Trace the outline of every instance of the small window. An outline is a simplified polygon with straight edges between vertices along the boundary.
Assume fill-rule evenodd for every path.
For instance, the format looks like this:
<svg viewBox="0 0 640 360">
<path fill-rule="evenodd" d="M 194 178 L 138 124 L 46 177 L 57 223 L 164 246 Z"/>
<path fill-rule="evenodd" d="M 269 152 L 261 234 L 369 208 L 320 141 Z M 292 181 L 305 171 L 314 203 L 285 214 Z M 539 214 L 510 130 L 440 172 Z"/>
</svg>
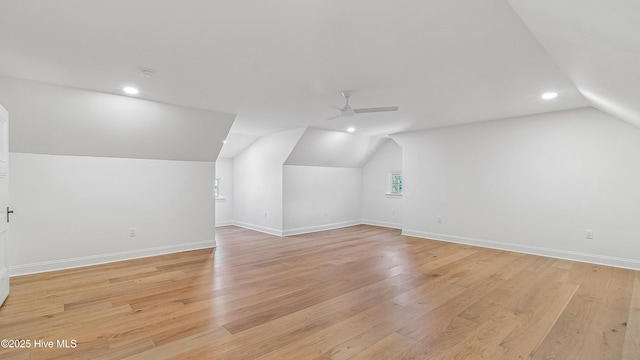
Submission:
<svg viewBox="0 0 640 360">
<path fill-rule="evenodd" d="M 402 174 L 399 172 L 393 172 L 389 174 L 389 187 L 388 194 L 391 195 L 402 195 L 403 191 Z"/>
<path fill-rule="evenodd" d="M 219 198 L 221 198 L 220 183 L 220 178 L 215 178 L 214 185 L 214 195 L 216 199 Z"/>
</svg>

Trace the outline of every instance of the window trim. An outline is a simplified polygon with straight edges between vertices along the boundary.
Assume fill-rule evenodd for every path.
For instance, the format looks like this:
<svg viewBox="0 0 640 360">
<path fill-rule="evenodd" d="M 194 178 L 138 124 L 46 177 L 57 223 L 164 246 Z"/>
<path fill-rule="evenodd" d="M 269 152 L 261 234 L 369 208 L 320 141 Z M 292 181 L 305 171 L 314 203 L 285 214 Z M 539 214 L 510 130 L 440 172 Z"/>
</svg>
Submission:
<svg viewBox="0 0 640 360">
<path fill-rule="evenodd" d="M 222 194 L 221 182 L 221 178 L 218 177 L 214 179 L 214 196 L 215 200 L 225 201 L 225 197 Z"/>
<path fill-rule="evenodd" d="M 402 171 L 398 171 L 394 170 L 395 171 L 391 171 L 388 173 L 387 186 L 387 191 L 384 196 L 391 197 L 402 197 L 403 195 L 403 188 Z M 394 175 L 399 175 L 400 177 L 400 192 L 395 193 L 391 191 L 393 187 L 392 180 Z"/>
</svg>

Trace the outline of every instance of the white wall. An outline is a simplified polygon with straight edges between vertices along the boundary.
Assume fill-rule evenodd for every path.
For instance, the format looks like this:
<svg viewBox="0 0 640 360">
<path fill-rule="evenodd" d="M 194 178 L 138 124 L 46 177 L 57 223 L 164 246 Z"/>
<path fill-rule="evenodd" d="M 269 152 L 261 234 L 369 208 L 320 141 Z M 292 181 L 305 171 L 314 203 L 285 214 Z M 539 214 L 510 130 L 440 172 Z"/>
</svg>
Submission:
<svg viewBox="0 0 640 360">
<path fill-rule="evenodd" d="M 371 158 L 362 169 L 362 214 L 363 222 L 368 224 L 396 228 L 402 228 L 403 210 L 403 196 L 389 196 L 385 194 L 389 192 L 389 173 L 395 171 L 402 171 L 402 149 L 395 141 L 388 139 L 376 153 Z"/>
<path fill-rule="evenodd" d="M 11 271 L 13 275 L 71 267 L 177 251 L 214 246 L 215 204 L 213 198 L 214 164 L 235 115 L 187 108 L 127 97 L 4 77 L 0 77 L 0 101 L 8 108 L 10 123 L 10 203 L 17 213 L 11 224 L 9 246 Z M 139 235 L 129 239 L 130 227 L 136 227 Z"/>
<path fill-rule="evenodd" d="M 594 109 L 568 111 L 392 136 L 403 148 L 404 200 L 404 234 L 419 236 L 640 269 L 640 228 L 638 224 L 640 205 L 640 130 Z M 585 240 L 585 229 L 594 230 L 594 240 Z M 437 223 L 436 216 L 442 216 L 442 223 Z"/>
<path fill-rule="evenodd" d="M 289 235 L 323 230 L 359 224 L 361 220 L 361 196 L 362 170 L 358 168 L 303 166 L 286 165 L 283 169 L 283 183 L 284 187 L 283 202 L 284 235 Z"/>
<path fill-rule="evenodd" d="M 0 76 L 0 101 L 9 112 L 11 129 L 10 136 L 10 151 L 15 152 L 66 155 L 77 155 L 178 160 L 215 161 L 235 117 L 231 114 L 187 108 L 149 101 L 131 97 L 96 92 Z"/>
<path fill-rule="evenodd" d="M 11 275 L 44 271 L 191 249 L 215 246 L 214 233 L 214 204 L 212 187 L 215 167 L 214 162 L 177 161 L 10 153 L 10 202 L 15 211 L 11 224 L 11 240 L 9 246 Z M 129 237 L 129 228 L 136 228 L 136 237 Z"/>
<path fill-rule="evenodd" d="M 368 137 L 342 132 L 310 128 L 269 135 L 261 138 L 233 159 L 234 194 L 233 203 L 233 224 L 256 230 L 278 235 L 287 235 L 325 230 L 358 224 L 362 222 L 363 191 L 362 165 L 385 143 L 385 139 Z M 395 206 L 396 215 L 374 217 L 378 225 L 400 227 L 402 212 L 401 206 Z M 395 170 L 401 169 L 401 155 L 392 149 L 383 151 L 378 167 L 390 162 L 395 163 Z M 402 202 L 401 200 L 384 198 L 377 206 L 387 207 L 386 201 Z M 383 183 L 385 187 L 388 170 L 384 170 Z"/>
<path fill-rule="evenodd" d="M 233 159 L 233 177 L 234 181 L 233 192 L 234 202 L 233 206 L 234 218 L 236 224 L 244 227 L 281 236 L 283 228 L 283 170 L 282 166 L 292 150 L 302 135 L 305 129 L 301 128 L 262 137 Z"/>
<path fill-rule="evenodd" d="M 234 202 L 233 189 L 233 160 L 226 158 L 218 159 L 216 162 L 215 169 L 216 167 L 216 176 L 219 180 L 219 185 L 221 193 L 221 198 L 216 199 L 215 216 L 215 222 L 216 226 L 222 226 L 231 225 L 233 222 L 233 206 Z"/>
</svg>

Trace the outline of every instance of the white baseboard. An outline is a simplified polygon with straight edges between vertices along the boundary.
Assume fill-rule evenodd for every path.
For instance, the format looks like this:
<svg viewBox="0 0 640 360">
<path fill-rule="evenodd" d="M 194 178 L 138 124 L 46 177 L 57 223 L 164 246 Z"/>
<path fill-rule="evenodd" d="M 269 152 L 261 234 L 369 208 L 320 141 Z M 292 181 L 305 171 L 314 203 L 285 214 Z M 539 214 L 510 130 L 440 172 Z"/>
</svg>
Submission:
<svg viewBox="0 0 640 360">
<path fill-rule="evenodd" d="M 331 230 L 341 228 L 358 225 L 362 224 L 362 220 L 351 220 L 347 221 L 329 224 L 307 227 L 299 228 L 287 229 L 283 231 L 283 236 L 287 236 L 303 234 L 316 232 L 321 231 Z"/>
<path fill-rule="evenodd" d="M 230 220 L 225 220 L 227 221 L 218 221 L 215 223 L 215 227 L 221 227 L 235 225 L 234 221 Z"/>
<path fill-rule="evenodd" d="M 536 255 L 567 260 L 610 266 L 635 270 L 640 270 L 640 260 L 607 256 L 594 254 L 563 250 L 527 245 L 502 242 L 443 234 L 426 232 L 417 230 L 403 229 L 402 233 L 403 235 L 469 245 Z"/>
<path fill-rule="evenodd" d="M 9 268 L 10 277 L 60 270 L 88 266 L 120 261 L 154 256 L 172 253 L 216 247 L 215 239 L 206 241 L 164 246 L 160 247 L 133 250 L 104 254 L 80 257 L 56 260 L 27 264 L 11 266 Z"/>
<path fill-rule="evenodd" d="M 283 232 L 280 230 L 266 227 L 258 225 L 247 223 L 238 221 L 234 221 L 229 225 L 233 225 L 247 229 L 265 233 L 268 234 L 278 236 L 283 236 Z"/>
<path fill-rule="evenodd" d="M 399 229 L 402 229 L 402 224 L 391 223 L 371 220 L 362 220 L 353 220 L 335 223 L 321 225 L 308 227 L 280 230 L 243 222 L 236 221 L 224 222 L 224 225 L 216 224 L 216 227 L 233 225 L 247 229 L 265 233 L 277 236 L 289 236 L 303 234 L 336 229 L 341 228 L 363 224 Z"/>
<path fill-rule="evenodd" d="M 397 223 L 382 221 L 375 220 L 363 219 L 361 222 L 362 224 L 376 226 L 389 228 L 398 229 L 402 229 L 403 225 L 402 223 Z"/>
</svg>

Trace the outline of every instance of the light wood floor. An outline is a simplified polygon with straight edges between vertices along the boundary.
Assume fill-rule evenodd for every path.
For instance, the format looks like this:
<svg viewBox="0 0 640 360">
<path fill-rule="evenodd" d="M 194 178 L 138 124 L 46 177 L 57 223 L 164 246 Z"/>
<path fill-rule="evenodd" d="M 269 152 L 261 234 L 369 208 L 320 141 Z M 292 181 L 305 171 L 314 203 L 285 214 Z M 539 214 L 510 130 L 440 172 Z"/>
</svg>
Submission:
<svg viewBox="0 0 640 360">
<path fill-rule="evenodd" d="M 400 231 L 363 225 L 313 234 L 280 238 L 233 227 L 217 229 L 218 248 L 14 278 L 10 297 L 0 311 L 0 339 L 51 340 L 77 340 L 76 349 L 0 349 L 0 359 L 394 359 L 640 359 L 640 274 L 634 271 L 400 236 Z"/>
</svg>

